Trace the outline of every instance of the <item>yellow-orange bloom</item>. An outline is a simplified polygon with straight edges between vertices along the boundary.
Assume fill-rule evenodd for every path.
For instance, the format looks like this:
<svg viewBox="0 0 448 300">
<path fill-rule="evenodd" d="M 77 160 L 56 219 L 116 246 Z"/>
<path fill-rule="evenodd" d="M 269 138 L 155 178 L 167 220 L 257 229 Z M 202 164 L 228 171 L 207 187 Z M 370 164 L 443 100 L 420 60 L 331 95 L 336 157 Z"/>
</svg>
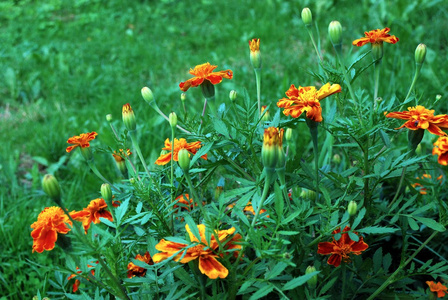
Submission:
<svg viewBox="0 0 448 300">
<path fill-rule="evenodd" d="M 80 280 L 78 279 L 76 279 L 72 287 L 72 290 L 74 293 L 78 291 L 80 283 Z M 78 268 L 80 267 L 76 267 L 78 273 L 76 274 L 72 274 L 67 278 L 67 282 L 68 281 L 73 278 L 77 276 L 77 274 L 79 274 L 82 274 L 82 271 Z M 92 275 L 94 276 L 95 275 L 95 271 L 94 268 L 96 267 L 89 264 L 87 264 L 88 268 L 89 268 Z M 95 263 L 98 264 L 98 261 Z"/>
<path fill-rule="evenodd" d="M 129 278 L 131 278 L 135 276 L 142 277 L 146 275 L 146 269 L 138 266 L 136 265 L 132 262 L 130 262 L 127 267 L 128 271 L 127 276 Z M 153 263 L 150 255 L 148 251 L 147 250 L 144 256 L 142 256 L 139 254 L 136 255 L 135 259 L 146 263 L 146 264 L 153 265 Z"/>
<path fill-rule="evenodd" d="M 260 50 L 260 39 L 253 39 L 249 41 L 249 45 L 250 49 L 251 52 L 255 52 Z"/>
<path fill-rule="evenodd" d="M 431 291 L 432 292 L 436 292 L 438 298 L 443 298 L 447 292 L 447 287 L 445 286 L 440 282 L 435 283 L 434 281 L 426 281 Z"/>
<path fill-rule="evenodd" d="M 443 137 L 439 137 L 437 141 L 433 144 L 434 146 L 432 153 L 434 155 L 438 155 L 438 163 L 445 166 L 448 165 L 448 137 L 444 136 Z"/>
<path fill-rule="evenodd" d="M 412 188 L 413 187 L 421 193 L 419 194 L 426 195 L 427 193 L 427 188 L 425 188 L 422 184 L 418 183 L 416 183 L 412 184 Z M 431 180 L 432 178 L 433 177 L 429 174 L 424 173 L 421 177 L 416 177 L 417 180 L 424 180 L 426 179 Z M 442 183 L 443 175 L 441 175 L 437 177 L 437 179 L 440 183 L 440 184 Z"/>
<path fill-rule="evenodd" d="M 391 112 L 386 115 L 387 118 L 395 118 L 399 119 L 408 120 L 402 126 L 395 129 L 400 129 L 404 127 L 413 130 L 423 129 L 427 129 L 430 133 L 441 136 L 446 136 L 447 134 L 441 130 L 441 128 L 446 129 L 448 128 L 448 115 L 438 115 L 434 116 L 434 110 L 428 110 L 423 106 L 419 105 L 415 107 L 408 107 L 408 111 L 398 112 Z"/>
<path fill-rule="evenodd" d="M 188 143 L 187 142 L 184 138 L 179 139 L 179 140 L 175 138 L 174 141 L 174 158 L 173 156 L 174 161 L 178 161 L 178 154 L 181 149 L 185 149 L 193 155 L 197 153 L 198 149 L 202 148 L 201 147 L 201 142 L 199 141 Z M 165 141 L 165 147 L 161 150 L 166 150 L 170 151 L 170 152 L 166 154 L 162 154 L 156 161 L 155 164 L 160 165 L 164 165 L 170 162 L 172 153 L 171 153 L 171 143 L 168 137 Z M 207 154 L 204 155 L 200 157 L 204 159 L 206 160 L 207 158 Z"/>
<path fill-rule="evenodd" d="M 294 118 L 298 118 L 306 110 L 306 117 L 316 122 L 322 122 L 322 109 L 319 101 L 333 94 L 342 92 L 339 84 L 333 84 L 327 83 L 318 90 L 314 86 L 302 87 L 296 88 L 293 84 L 286 92 L 286 96 L 289 98 L 282 98 L 277 102 L 277 106 L 284 109 L 283 113 L 287 116 L 291 115 Z"/>
<path fill-rule="evenodd" d="M 119 149 L 119 151 L 114 151 L 114 153 L 112 154 L 116 162 L 119 163 L 124 161 L 126 156 L 129 156 L 133 153 L 129 150 L 131 149 L 127 149 L 126 154 L 123 149 Z"/>
<path fill-rule="evenodd" d="M 256 213 L 251 203 L 252 202 L 248 202 L 244 209 L 242 210 L 246 213 L 249 213 L 251 215 L 255 215 Z M 233 209 L 236 204 L 237 203 L 233 203 L 229 205 L 228 205 L 226 209 L 229 210 Z M 265 213 L 266 211 L 266 209 L 260 209 L 260 215 Z M 269 215 L 265 216 L 269 218 Z"/>
<path fill-rule="evenodd" d="M 215 85 L 221 82 L 223 78 L 232 79 L 234 73 L 230 70 L 227 70 L 215 72 L 212 71 L 218 67 L 213 65 L 208 62 L 197 66 L 193 69 L 190 69 L 189 74 L 196 76 L 186 81 L 179 84 L 180 89 L 185 92 L 191 87 L 195 87 L 199 86 L 206 80 L 210 82 L 211 84 Z"/>
<path fill-rule="evenodd" d="M 398 43 L 399 39 L 393 35 L 387 33 L 391 30 L 387 27 L 383 29 L 377 29 L 367 32 L 365 32 L 365 37 L 359 39 L 353 40 L 352 44 L 359 47 L 369 43 L 374 44 L 381 44 L 385 42 L 393 44 Z"/>
<path fill-rule="evenodd" d="M 82 222 L 86 234 L 90 226 L 91 223 L 97 224 L 100 223 L 100 218 L 104 218 L 112 222 L 114 221 L 110 212 L 106 210 L 107 206 L 106 201 L 102 198 L 98 198 L 91 201 L 89 205 L 81 211 L 77 212 L 74 211 L 70 213 L 71 216 L 74 220 Z"/>
<path fill-rule="evenodd" d="M 156 263 L 160 262 L 174 256 L 173 259 L 178 262 L 186 263 L 199 258 L 199 270 L 211 279 L 226 278 L 228 274 L 228 269 L 219 262 L 216 258 L 220 257 L 216 252 L 219 245 L 214 235 L 218 236 L 219 243 L 223 245 L 227 249 L 241 249 L 240 245 L 235 244 L 242 237 L 239 235 L 232 236 L 236 230 L 233 227 L 227 230 L 215 231 L 215 234 L 211 236 L 210 244 L 207 243 L 204 224 L 197 225 L 200 236 L 200 241 L 195 237 L 188 225 L 185 226 L 192 243 L 196 243 L 198 244 L 185 250 L 183 249 L 190 245 L 174 242 L 162 240 L 154 247 L 161 252 L 154 255 L 153 260 Z M 238 240 L 234 239 L 238 236 Z"/>
<path fill-rule="evenodd" d="M 66 152 L 70 152 L 75 148 L 79 146 L 83 148 L 86 148 L 90 146 L 90 141 L 94 139 L 97 135 L 97 133 L 96 132 L 92 132 L 90 133 L 83 133 L 79 136 L 74 136 L 68 139 L 66 143 L 75 144 L 66 148 Z"/>
<path fill-rule="evenodd" d="M 49 251 L 53 249 L 55 245 L 57 239 L 58 233 L 64 234 L 68 233 L 71 229 L 66 224 L 73 225 L 69 218 L 60 207 L 46 207 L 38 216 L 37 221 L 32 224 L 31 228 L 35 229 L 31 233 L 33 240 L 33 252 L 35 251 L 41 253 L 45 250 Z"/>
</svg>

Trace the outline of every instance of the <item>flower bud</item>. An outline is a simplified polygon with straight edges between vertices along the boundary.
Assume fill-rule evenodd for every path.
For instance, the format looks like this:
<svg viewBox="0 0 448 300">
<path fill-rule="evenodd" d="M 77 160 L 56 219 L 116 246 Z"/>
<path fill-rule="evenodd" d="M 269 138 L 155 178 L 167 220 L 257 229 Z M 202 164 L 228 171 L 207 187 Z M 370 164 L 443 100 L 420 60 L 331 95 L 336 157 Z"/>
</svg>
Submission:
<svg viewBox="0 0 448 300">
<path fill-rule="evenodd" d="M 136 182 L 135 178 L 130 178 L 129 181 L 132 185 L 135 184 L 135 180 Z"/>
<path fill-rule="evenodd" d="M 237 98 L 237 92 L 235 90 L 231 90 L 229 96 L 229 100 L 230 98 L 231 102 L 235 102 Z"/>
<path fill-rule="evenodd" d="M 426 55 L 427 49 L 426 45 L 421 43 L 421 44 L 418 45 L 415 51 L 415 63 L 418 65 L 420 65 L 424 63 Z"/>
<path fill-rule="evenodd" d="M 357 211 L 357 204 L 354 200 L 350 201 L 347 208 L 347 213 L 348 211 L 349 216 L 354 217 L 352 216 L 356 215 Z"/>
<path fill-rule="evenodd" d="M 277 170 L 278 169 L 284 168 L 286 164 L 286 157 L 285 153 L 281 147 L 279 147 L 278 150 L 278 158 L 276 166 Z"/>
<path fill-rule="evenodd" d="M 314 191 L 303 188 L 301 193 L 300 196 L 305 199 L 314 201 L 315 199 L 316 201 L 316 192 Z"/>
<path fill-rule="evenodd" d="M 289 145 L 290 141 L 291 143 L 292 137 L 292 128 L 287 128 L 285 132 L 285 138 Z"/>
<path fill-rule="evenodd" d="M 61 197 L 61 191 L 60 186 L 57 180 L 54 176 L 50 174 L 46 174 L 43 179 L 42 182 L 42 187 L 44 192 L 51 198 L 57 202 L 60 201 Z"/>
<path fill-rule="evenodd" d="M 215 88 L 213 84 L 208 80 L 204 80 L 202 84 L 200 85 L 203 96 L 207 99 L 213 99 L 215 95 Z"/>
<path fill-rule="evenodd" d="M 107 114 L 106 117 L 107 122 L 111 122 L 112 120 L 112 115 L 111 114 Z"/>
<path fill-rule="evenodd" d="M 171 128 L 175 128 L 177 124 L 177 116 L 175 112 L 171 112 L 169 115 L 169 121 Z"/>
<path fill-rule="evenodd" d="M 291 258 L 291 254 L 288 252 L 284 252 L 286 253 L 283 253 L 282 257 L 285 259 L 290 259 Z"/>
<path fill-rule="evenodd" d="M 279 132 L 278 128 L 274 127 L 269 127 L 264 130 L 264 137 L 262 151 L 262 163 L 266 169 L 272 169 L 276 166 L 278 158 L 278 152 L 279 136 Z"/>
<path fill-rule="evenodd" d="M 265 105 L 261 107 L 262 120 L 263 122 L 267 122 L 269 121 L 270 113 L 269 115 L 269 110 L 267 110 L 265 109 L 268 107 Z M 266 112 L 264 111 L 266 110 Z"/>
<path fill-rule="evenodd" d="M 372 48 L 371 50 L 374 61 L 381 60 L 383 56 L 383 43 L 374 43 L 372 44 Z"/>
<path fill-rule="evenodd" d="M 333 21 L 329 24 L 328 33 L 329 31 L 329 36 L 331 41 L 334 46 L 339 45 L 341 45 L 342 41 L 342 27 L 339 21 Z"/>
<path fill-rule="evenodd" d="M 261 62 L 260 43 L 260 39 L 253 39 L 249 41 L 250 53 L 250 58 L 252 65 L 254 69 L 259 69 L 261 68 L 262 60 Z"/>
<path fill-rule="evenodd" d="M 184 102 L 186 99 L 186 93 L 182 93 L 180 97 L 182 102 Z"/>
<path fill-rule="evenodd" d="M 100 190 L 102 198 L 108 203 L 112 200 L 112 195 L 111 186 L 107 183 L 102 184 L 102 185 Z"/>
<path fill-rule="evenodd" d="M 134 112 L 131 107 L 129 103 L 128 103 L 124 105 L 123 104 L 122 112 L 122 116 L 125 127 L 130 131 L 134 131 L 136 128 L 136 121 Z"/>
<path fill-rule="evenodd" d="M 339 164 L 341 163 L 341 156 L 338 154 L 334 154 L 332 159 L 333 163 L 338 165 Z"/>
<path fill-rule="evenodd" d="M 308 286 L 311 288 L 315 288 L 316 284 L 317 286 L 318 277 L 317 275 L 313 275 L 307 282 Z M 305 272 L 305 274 L 310 274 L 314 272 L 316 272 L 316 268 L 313 266 L 308 266 Z"/>
<path fill-rule="evenodd" d="M 304 8 L 301 13 L 301 16 L 302 20 L 306 26 L 311 26 L 312 22 L 312 14 L 310 9 L 308 8 Z"/>
<path fill-rule="evenodd" d="M 439 101 L 442 97 L 443 96 L 439 94 L 437 95 L 436 96 L 436 101 Z"/>
<path fill-rule="evenodd" d="M 214 199 L 217 200 L 218 200 L 220 196 L 223 192 L 223 186 L 217 186 L 215 189 L 214 195 Z"/>
<path fill-rule="evenodd" d="M 189 171 L 190 163 L 190 159 L 188 150 L 184 149 L 180 149 L 178 153 L 178 163 L 181 168 L 184 172 L 185 173 Z"/>
<path fill-rule="evenodd" d="M 143 87 L 141 90 L 141 93 L 144 100 L 149 104 L 154 100 L 154 96 L 151 90 L 147 87 Z"/>
</svg>

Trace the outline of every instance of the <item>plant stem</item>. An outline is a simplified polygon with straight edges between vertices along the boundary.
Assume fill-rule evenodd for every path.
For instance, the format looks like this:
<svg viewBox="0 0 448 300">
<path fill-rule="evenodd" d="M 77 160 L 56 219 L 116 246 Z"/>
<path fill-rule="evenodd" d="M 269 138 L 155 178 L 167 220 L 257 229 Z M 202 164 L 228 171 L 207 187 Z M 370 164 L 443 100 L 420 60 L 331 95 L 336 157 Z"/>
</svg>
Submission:
<svg viewBox="0 0 448 300">
<path fill-rule="evenodd" d="M 415 71 L 414 76 L 414 77 L 404 102 L 409 98 L 412 91 L 413 90 L 417 80 L 420 73 L 421 65 L 419 68 L 418 65 Z M 417 97 L 416 99 L 416 106 L 417 104 Z"/>
<path fill-rule="evenodd" d="M 170 162 L 171 164 L 170 184 L 171 190 L 170 195 L 171 193 L 171 209 L 174 209 L 174 183 L 173 185 L 174 179 L 174 143 L 175 127 L 171 127 L 171 153 L 172 153 Z M 171 224 L 172 230 L 174 233 L 174 215 L 175 214 L 171 213 Z M 170 208 L 169 206 L 168 209 Z"/>
<path fill-rule="evenodd" d="M 379 82 L 380 76 L 380 72 L 381 60 L 379 60 L 374 63 L 374 99 L 373 98 L 374 102 L 378 97 Z"/>
<path fill-rule="evenodd" d="M 269 190 L 270 184 L 272 178 L 273 172 L 273 170 L 269 170 L 265 168 L 266 173 L 265 182 L 263 190 L 261 199 L 258 207 L 254 217 L 251 224 L 251 229 L 254 229 L 256 222 L 256 221 L 261 210 L 263 204 L 267 196 Z M 249 236 L 248 234 L 246 237 L 246 241 L 248 240 Z"/>
<path fill-rule="evenodd" d="M 255 74 L 256 78 L 257 97 L 258 109 L 258 118 L 260 118 L 261 114 L 261 73 L 261 68 L 256 68 L 258 69 L 254 69 Z"/>
<path fill-rule="evenodd" d="M 372 300 L 391 284 L 393 283 L 395 278 L 402 269 L 408 265 L 423 248 L 433 239 L 438 232 L 439 231 L 434 231 L 428 239 L 415 251 L 414 252 L 404 263 L 400 265 L 394 273 L 372 294 L 367 300 Z"/>
<path fill-rule="evenodd" d="M 318 123 L 314 121 L 307 118 L 306 121 L 308 126 L 310 130 L 311 138 L 312 136 L 313 148 L 315 165 L 316 175 L 316 199 L 319 199 L 319 192 L 320 194 L 319 183 L 320 180 L 319 175 L 319 168 L 318 141 Z"/>
<path fill-rule="evenodd" d="M 306 28 L 310 37 L 312 43 L 318 57 L 321 64 L 323 61 L 323 59 L 319 51 L 315 42 L 313 34 L 310 28 L 310 26 L 306 26 Z"/>
<path fill-rule="evenodd" d="M 108 183 L 115 191 L 120 192 L 122 192 L 116 187 L 102 175 L 95 165 L 94 166 L 93 160 L 88 160 L 87 162 L 90 168 L 97 177 L 98 177 L 106 183 Z"/>
<path fill-rule="evenodd" d="M 152 101 L 148 104 L 165 119 L 169 122 L 169 117 L 164 114 L 160 109 L 155 101 L 155 100 Z M 188 134 L 192 134 L 191 132 L 178 125 L 176 125 L 177 128 L 184 132 Z"/>
<path fill-rule="evenodd" d="M 131 137 L 132 142 L 135 149 L 144 168 L 147 174 L 149 179 L 153 179 L 152 178 L 148 169 L 145 161 L 138 143 L 136 135 L 136 131 L 130 131 L 129 133 Z"/>
</svg>

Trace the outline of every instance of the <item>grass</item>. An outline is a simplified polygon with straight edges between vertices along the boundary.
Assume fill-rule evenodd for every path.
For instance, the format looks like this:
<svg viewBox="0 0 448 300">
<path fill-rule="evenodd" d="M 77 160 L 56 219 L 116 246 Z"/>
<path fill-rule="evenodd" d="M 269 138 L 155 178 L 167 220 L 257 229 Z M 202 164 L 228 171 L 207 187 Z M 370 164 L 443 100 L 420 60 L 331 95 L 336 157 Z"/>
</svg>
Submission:
<svg viewBox="0 0 448 300">
<path fill-rule="evenodd" d="M 97 131 L 102 144 L 113 146 L 114 140 L 104 116 L 111 112 L 116 127 L 121 127 L 121 105 L 130 102 L 142 126 L 139 130 L 140 144 L 149 164 L 155 160 L 168 133 L 168 126 L 162 125 L 164 121 L 141 99 L 140 88 L 147 85 L 152 89 L 163 112 L 181 111 L 179 83 L 189 78 L 188 69 L 206 61 L 234 71 L 234 80 L 224 82 L 219 89 L 218 100 L 225 103 L 232 88 L 243 94 L 246 89 L 255 101 L 255 84 L 248 56 L 247 40 L 254 37 L 260 38 L 263 63 L 262 102 L 274 104 L 291 84 L 310 85 L 316 81 L 307 70 L 317 70 L 317 60 L 299 15 L 303 7 L 310 5 L 319 28 L 325 29 L 331 19 L 338 19 L 343 25 L 344 51 L 348 62 L 368 50 L 352 47 L 349 42 L 363 35 L 364 31 L 387 26 L 401 40 L 396 46 L 385 45 L 385 58 L 380 93 L 385 101 L 398 101 L 405 97 L 413 75 L 414 46 L 423 41 L 429 48 L 427 58 L 417 89 L 417 94 L 426 99 L 433 99 L 447 90 L 447 69 L 441 68 L 448 57 L 446 26 L 448 7 L 445 1 L 363 1 L 355 7 L 348 1 L 227 1 L 223 2 L 207 1 L 66 1 L 52 0 L 43 2 L 27 1 L 3 1 L 0 5 L 0 36 L 0 138 L 3 142 L 0 152 L 0 238 L 3 242 L 0 253 L 0 294 L 9 299 L 25 299 L 52 287 L 44 286 L 46 278 L 54 276 L 51 268 L 36 267 L 58 264 L 57 250 L 50 254 L 31 254 L 30 225 L 44 206 L 52 205 L 40 190 L 41 175 L 53 171 L 62 182 L 65 202 L 83 207 L 78 202 L 96 198 L 102 182 L 89 172 L 79 155 L 68 155 L 65 151 L 67 137 L 90 131 Z M 199 90 L 192 90 L 187 97 L 188 109 L 192 111 L 201 109 L 202 99 Z M 104 166 L 104 172 L 110 179 L 116 176 L 110 156 L 100 153 L 96 156 Z M 325 30 L 321 30 L 321 47 L 326 61 L 333 65 L 331 49 Z M 358 78 L 357 87 L 371 91 L 372 72 L 367 71 Z M 447 107 L 440 100 L 439 105 L 441 113 L 448 113 Z M 368 55 L 360 64 L 366 65 L 371 62 Z"/>
</svg>

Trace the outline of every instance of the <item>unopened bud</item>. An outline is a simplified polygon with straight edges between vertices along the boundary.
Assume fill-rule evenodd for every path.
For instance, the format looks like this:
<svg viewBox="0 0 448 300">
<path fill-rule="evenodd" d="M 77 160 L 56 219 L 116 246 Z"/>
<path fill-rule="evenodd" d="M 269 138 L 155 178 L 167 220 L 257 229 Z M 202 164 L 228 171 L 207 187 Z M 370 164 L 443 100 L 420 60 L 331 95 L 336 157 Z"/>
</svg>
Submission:
<svg viewBox="0 0 448 300">
<path fill-rule="evenodd" d="M 217 186 L 215 189 L 214 195 L 214 199 L 217 200 L 218 200 L 220 196 L 223 192 L 223 186 Z"/>
<path fill-rule="evenodd" d="M 107 183 L 102 184 L 102 185 L 100 190 L 102 198 L 108 203 L 112 200 L 112 195 L 111 186 Z"/>
<path fill-rule="evenodd" d="M 279 143 L 279 132 L 278 128 L 274 127 L 269 127 L 264 130 L 264 136 L 262 150 L 262 163 L 266 169 L 271 170 L 276 166 L 278 158 L 278 150 L 277 150 Z"/>
<path fill-rule="evenodd" d="M 338 164 L 342 163 L 341 162 L 341 156 L 338 154 L 334 154 L 332 159 L 333 163 Z"/>
<path fill-rule="evenodd" d="M 177 116 L 175 112 L 171 112 L 169 115 L 169 122 L 171 127 L 174 128 L 176 127 L 177 123 Z"/>
<path fill-rule="evenodd" d="M 262 64 L 261 58 L 260 47 L 260 39 L 253 39 L 249 41 L 250 51 L 250 58 L 252 65 L 254 69 L 260 69 Z"/>
<path fill-rule="evenodd" d="M 285 138 L 289 145 L 290 141 L 291 143 L 292 137 L 292 128 L 287 128 L 285 134 Z"/>
<path fill-rule="evenodd" d="M 57 180 L 54 176 L 50 174 L 46 174 L 43 179 L 42 182 L 42 187 L 45 193 L 51 198 L 57 202 L 60 201 L 61 197 L 61 191 L 60 186 Z"/>
<path fill-rule="evenodd" d="M 421 44 L 418 45 L 415 51 L 415 63 L 418 65 L 420 65 L 424 63 L 426 55 L 427 49 L 426 45 L 421 43 Z"/>
<path fill-rule="evenodd" d="M 306 26 L 311 26 L 312 22 L 312 14 L 310 9 L 308 8 L 304 8 L 301 13 L 301 16 L 302 20 Z"/>
<path fill-rule="evenodd" d="M 282 147 L 279 147 L 278 150 L 278 158 L 276 166 L 277 170 L 278 169 L 284 168 L 286 164 L 286 157 L 285 152 L 284 152 Z"/>
<path fill-rule="evenodd" d="M 317 286 L 318 277 L 317 275 L 313 275 L 307 282 L 308 286 L 311 288 L 315 288 L 316 284 Z M 316 272 L 316 268 L 313 266 L 308 266 L 305 272 L 305 274 L 310 274 L 314 272 Z"/>
<path fill-rule="evenodd" d="M 111 114 L 107 114 L 106 117 L 107 122 L 111 122 L 112 120 L 113 119 Z"/>
<path fill-rule="evenodd" d="M 184 149 L 181 149 L 178 153 L 178 163 L 182 170 L 186 173 L 189 171 L 190 161 L 189 153 L 188 150 Z"/>
<path fill-rule="evenodd" d="M 141 91 L 142 96 L 144 100 L 148 103 L 152 102 L 154 100 L 154 96 L 151 90 L 147 87 L 143 87 Z"/>
<path fill-rule="evenodd" d="M 131 107 L 129 103 L 128 103 L 124 105 L 123 104 L 122 113 L 123 122 L 126 128 L 130 131 L 134 131 L 136 128 L 136 120 L 134 112 Z"/>
<path fill-rule="evenodd" d="M 270 115 L 269 110 L 265 109 L 268 107 L 264 105 L 261 109 L 262 119 L 263 122 L 268 122 L 270 118 Z"/>
<path fill-rule="evenodd" d="M 290 259 L 291 258 L 291 254 L 288 252 L 284 252 L 286 253 L 282 253 L 284 254 L 282 255 L 284 259 Z"/>
<path fill-rule="evenodd" d="M 329 24 L 328 33 L 329 31 L 329 36 L 331 41 L 334 46 L 339 45 L 341 45 L 342 41 L 342 27 L 339 21 L 333 21 Z"/>
<path fill-rule="evenodd" d="M 373 43 L 372 46 L 371 51 L 374 61 L 381 60 L 383 56 L 383 43 Z"/>
<path fill-rule="evenodd" d="M 182 102 L 184 102 L 186 99 L 186 93 L 182 93 L 180 97 Z"/>
<path fill-rule="evenodd" d="M 436 96 L 436 101 L 439 101 L 442 97 L 443 96 L 439 94 L 437 95 Z"/>
<path fill-rule="evenodd" d="M 237 98 L 237 92 L 235 90 L 231 90 L 229 95 L 229 99 L 233 102 L 235 102 Z"/>
<path fill-rule="evenodd" d="M 314 201 L 315 199 L 316 201 L 316 192 L 314 191 L 303 188 L 301 193 L 300 196 L 305 199 Z"/>
<path fill-rule="evenodd" d="M 357 203 L 353 200 L 349 202 L 347 209 L 348 214 L 352 217 L 352 216 L 356 215 L 357 211 Z"/>
<path fill-rule="evenodd" d="M 135 180 L 136 182 L 135 178 L 130 178 L 129 181 L 132 185 L 135 184 Z"/>
</svg>

